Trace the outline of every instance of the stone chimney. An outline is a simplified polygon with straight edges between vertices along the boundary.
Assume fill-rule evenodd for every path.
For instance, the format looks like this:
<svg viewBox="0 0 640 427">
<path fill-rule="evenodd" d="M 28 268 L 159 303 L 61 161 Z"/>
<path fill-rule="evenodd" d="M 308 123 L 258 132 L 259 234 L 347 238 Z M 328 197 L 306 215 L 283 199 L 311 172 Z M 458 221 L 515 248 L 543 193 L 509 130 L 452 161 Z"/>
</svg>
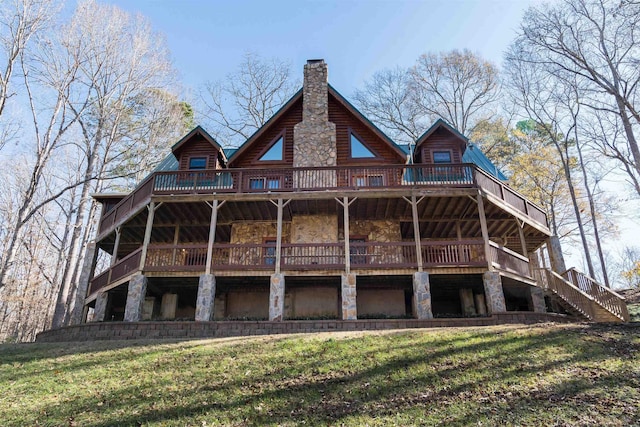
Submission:
<svg viewBox="0 0 640 427">
<path fill-rule="evenodd" d="M 308 60 L 304 68 L 303 99 L 303 120 L 294 126 L 293 167 L 301 167 L 336 166 L 337 153 L 336 146 L 336 125 L 328 121 L 328 69 L 326 63 L 321 59 Z"/>
</svg>

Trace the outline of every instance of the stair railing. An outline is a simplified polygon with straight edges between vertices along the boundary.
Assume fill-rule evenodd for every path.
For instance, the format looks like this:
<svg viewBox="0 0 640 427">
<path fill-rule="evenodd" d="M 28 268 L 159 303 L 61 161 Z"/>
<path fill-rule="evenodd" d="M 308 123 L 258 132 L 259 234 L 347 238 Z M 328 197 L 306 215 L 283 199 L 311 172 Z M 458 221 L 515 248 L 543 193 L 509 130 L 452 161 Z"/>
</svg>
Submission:
<svg viewBox="0 0 640 427">
<path fill-rule="evenodd" d="M 558 274 L 546 268 L 538 268 L 534 270 L 537 282 L 541 288 L 549 290 L 558 295 L 572 307 L 590 320 L 595 320 L 594 302 L 594 298 L 578 288 Z"/>
<path fill-rule="evenodd" d="M 612 290 L 603 286 L 592 278 L 574 268 L 570 268 L 562 274 L 564 278 L 582 291 L 593 297 L 598 304 L 611 313 L 625 322 L 629 321 L 629 315 L 626 303 L 624 298 Z"/>
</svg>

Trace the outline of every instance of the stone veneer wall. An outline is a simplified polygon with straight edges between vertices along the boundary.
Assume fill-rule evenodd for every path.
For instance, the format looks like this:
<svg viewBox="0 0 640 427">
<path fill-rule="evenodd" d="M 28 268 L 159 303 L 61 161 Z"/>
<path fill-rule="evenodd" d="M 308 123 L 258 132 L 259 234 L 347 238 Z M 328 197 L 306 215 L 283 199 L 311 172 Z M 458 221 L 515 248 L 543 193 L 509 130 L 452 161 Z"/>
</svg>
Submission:
<svg viewBox="0 0 640 427">
<path fill-rule="evenodd" d="M 337 166 L 336 125 L 328 121 L 328 69 L 324 61 L 310 61 L 304 67 L 303 100 L 303 120 L 294 126 L 293 167 Z M 314 175 L 314 180 L 310 181 L 303 176 L 294 175 L 294 187 L 334 187 L 336 183 L 336 176 L 334 171 L 326 171 L 321 174 Z"/>
<path fill-rule="evenodd" d="M 241 222 L 232 224 L 230 240 L 230 244 L 262 244 L 266 237 L 276 238 L 277 234 L 277 222 Z M 283 242 L 288 242 L 290 231 L 290 223 L 283 223 Z"/>
<path fill-rule="evenodd" d="M 297 215 L 292 218 L 290 233 L 290 239 L 291 243 L 334 243 L 338 242 L 338 220 L 336 215 Z"/>
<path fill-rule="evenodd" d="M 42 332 L 36 338 L 37 342 L 92 341 L 105 340 L 169 339 L 211 338 L 237 336 L 323 332 L 335 331 L 384 330 L 418 328 L 482 326 L 505 324 L 531 324 L 547 322 L 557 322 L 568 323 L 579 321 L 567 316 L 549 313 L 519 312 L 497 313 L 489 317 L 419 320 L 415 319 L 354 320 L 350 321 L 328 320 L 292 321 L 231 321 L 209 322 L 178 321 L 166 322 L 151 321 L 147 322 L 101 322 L 70 326 Z"/>
</svg>

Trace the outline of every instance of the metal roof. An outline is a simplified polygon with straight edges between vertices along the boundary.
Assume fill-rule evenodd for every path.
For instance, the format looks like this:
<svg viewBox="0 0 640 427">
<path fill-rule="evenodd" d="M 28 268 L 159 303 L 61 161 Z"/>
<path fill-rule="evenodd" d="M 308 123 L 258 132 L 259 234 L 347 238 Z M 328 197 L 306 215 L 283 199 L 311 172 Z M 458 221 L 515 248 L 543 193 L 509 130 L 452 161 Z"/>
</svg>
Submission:
<svg viewBox="0 0 640 427">
<path fill-rule="evenodd" d="M 498 179 L 502 181 L 507 181 L 508 179 L 482 152 L 478 146 L 473 143 L 468 143 L 467 147 L 462 157 L 462 161 L 466 163 L 472 163 L 476 165 L 485 171 Z"/>
</svg>

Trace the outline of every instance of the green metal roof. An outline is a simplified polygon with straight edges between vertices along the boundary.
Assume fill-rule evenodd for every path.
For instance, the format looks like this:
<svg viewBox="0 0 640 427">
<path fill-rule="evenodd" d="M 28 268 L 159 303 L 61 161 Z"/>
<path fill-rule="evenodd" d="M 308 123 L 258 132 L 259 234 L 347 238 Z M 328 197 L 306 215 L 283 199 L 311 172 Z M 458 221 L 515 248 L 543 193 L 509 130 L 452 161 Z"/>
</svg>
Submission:
<svg viewBox="0 0 640 427">
<path fill-rule="evenodd" d="M 466 163 L 472 163 L 476 165 L 482 169 L 486 172 L 498 179 L 502 181 L 507 181 L 508 179 L 484 154 L 476 144 L 472 143 L 468 143 L 465 151 L 461 160 Z"/>
</svg>

